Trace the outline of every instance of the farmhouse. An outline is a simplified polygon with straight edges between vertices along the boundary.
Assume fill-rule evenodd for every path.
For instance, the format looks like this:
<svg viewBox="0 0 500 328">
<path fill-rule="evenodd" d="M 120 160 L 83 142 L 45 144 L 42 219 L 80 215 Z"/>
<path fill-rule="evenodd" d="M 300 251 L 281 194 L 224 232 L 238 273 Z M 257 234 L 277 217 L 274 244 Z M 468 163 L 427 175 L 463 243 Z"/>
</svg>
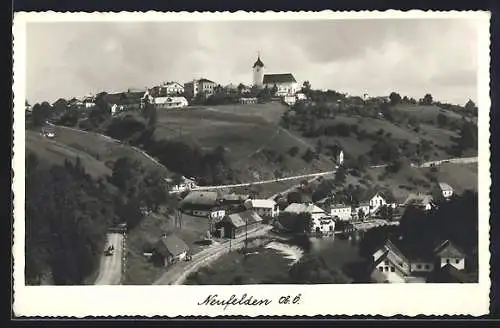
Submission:
<svg viewBox="0 0 500 328">
<path fill-rule="evenodd" d="M 442 182 L 438 182 L 434 187 L 432 193 L 434 199 L 439 200 L 446 200 L 450 198 L 453 194 L 453 189 L 449 184 Z"/>
<path fill-rule="evenodd" d="M 177 82 L 171 81 L 169 82 L 164 82 L 160 85 L 154 87 L 149 90 L 150 94 L 154 97 L 181 96 L 184 92 L 184 86 Z"/>
<path fill-rule="evenodd" d="M 188 102 L 186 98 L 182 97 L 173 97 L 167 96 L 169 97 L 158 97 L 154 98 L 153 103 L 156 109 L 179 109 L 188 106 Z"/>
<path fill-rule="evenodd" d="M 323 209 L 320 208 L 312 203 L 305 203 L 307 204 L 299 203 L 293 203 L 291 204 L 285 208 L 284 212 L 288 213 L 297 214 L 308 213 L 310 214 L 312 219 L 318 219 L 323 218 L 328 216 Z"/>
<path fill-rule="evenodd" d="M 372 278 L 378 282 L 387 282 L 391 283 L 398 282 L 409 282 L 415 277 L 420 277 L 424 283 L 426 279 L 432 279 L 433 275 L 438 274 L 446 266 L 453 266 L 455 270 L 462 272 L 465 268 L 465 254 L 456 246 L 447 239 L 434 249 L 422 247 L 415 249 L 410 247 L 400 240 L 395 243 L 387 239 L 384 245 L 376 250 L 373 255 Z"/>
<path fill-rule="evenodd" d="M 172 184 L 170 191 L 172 193 L 178 193 L 183 192 L 187 190 L 191 190 L 196 188 L 197 186 L 196 182 L 183 176 L 181 176 L 180 180 L 181 180 L 178 184 L 174 184 L 172 178 L 166 178 L 165 181 L 170 184 Z"/>
<path fill-rule="evenodd" d="M 246 232 L 250 231 L 258 227 L 262 221 L 262 218 L 255 212 L 251 210 L 247 210 L 247 211 L 226 215 L 223 220 L 216 224 L 216 229 L 222 230 L 221 235 L 227 238 L 231 238 L 233 239 L 241 235 Z"/>
<path fill-rule="evenodd" d="M 412 193 L 411 193 L 404 202 L 402 206 L 409 207 L 413 207 L 418 208 L 424 211 L 428 211 L 432 209 L 432 196 L 419 193 L 418 194 Z"/>
<path fill-rule="evenodd" d="M 276 217 L 279 215 L 279 209 L 278 205 L 274 200 L 264 199 L 248 199 L 244 204 L 246 209 L 253 210 L 261 216 Z"/>
<path fill-rule="evenodd" d="M 108 103 L 111 107 L 111 112 L 113 115 L 123 111 L 134 110 L 138 110 L 144 107 L 144 101 L 149 94 L 146 92 L 122 92 L 124 93 L 106 94 L 104 97 L 104 101 Z"/>
<path fill-rule="evenodd" d="M 209 217 L 212 210 L 220 208 L 222 203 L 221 195 L 216 191 L 191 191 L 180 203 L 180 208 L 181 212 L 195 216 L 202 217 Z"/>
<path fill-rule="evenodd" d="M 164 234 L 156 244 L 152 256 L 152 260 L 157 264 L 164 266 L 168 266 L 178 261 L 184 260 L 188 254 L 189 248 L 187 244 L 183 240 L 176 236 L 172 234 L 168 235 Z"/>
<path fill-rule="evenodd" d="M 311 233 L 313 233 L 323 235 L 334 235 L 335 223 L 333 219 L 329 217 L 324 217 L 322 218 L 316 218 L 312 220 Z"/>
</svg>

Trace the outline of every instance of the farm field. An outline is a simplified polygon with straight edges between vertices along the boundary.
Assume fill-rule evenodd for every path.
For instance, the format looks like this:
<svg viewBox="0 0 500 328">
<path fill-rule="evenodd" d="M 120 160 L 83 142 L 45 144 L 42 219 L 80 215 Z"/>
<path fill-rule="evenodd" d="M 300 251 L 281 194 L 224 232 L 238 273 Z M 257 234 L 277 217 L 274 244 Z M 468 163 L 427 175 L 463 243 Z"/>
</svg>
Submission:
<svg viewBox="0 0 500 328">
<path fill-rule="evenodd" d="M 48 139 L 42 136 L 38 132 L 27 130 L 25 136 L 25 145 L 27 152 L 33 152 L 44 162 L 51 164 L 63 165 L 66 159 L 75 162 L 78 156 L 79 157 L 86 170 L 86 172 L 95 178 L 112 174 L 110 169 L 104 163 L 92 156 L 90 154 L 61 142 L 57 136 L 56 139 Z"/>
<path fill-rule="evenodd" d="M 394 107 L 394 110 L 399 111 L 414 117 L 419 120 L 426 121 L 431 120 L 436 121 L 439 113 L 446 115 L 450 119 L 461 119 L 461 115 L 458 114 L 452 111 L 440 108 L 434 105 L 412 105 L 402 104 Z"/>
<path fill-rule="evenodd" d="M 88 133 L 63 127 L 57 126 L 55 140 L 61 143 L 85 153 L 108 166 L 112 167 L 110 164 L 121 157 L 128 157 L 138 161 L 146 168 L 152 170 L 158 170 L 164 174 L 168 174 L 168 170 L 164 167 L 155 163 L 129 146 L 124 144 L 118 143 L 110 139 L 95 133 Z"/>
<path fill-rule="evenodd" d="M 283 176 L 310 173 L 333 168 L 333 164 L 330 159 L 322 156 L 308 164 L 301 157 L 308 148 L 314 148 L 314 144 L 309 144 L 299 137 L 279 127 L 279 118 L 286 107 L 280 104 L 270 104 L 262 105 L 232 105 L 208 107 L 190 107 L 186 109 L 173 111 L 159 111 L 155 138 L 159 140 L 164 139 L 179 140 L 191 144 L 195 144 L 208 151 L 220 146 L 224 147 L 228 159 L 239 180 L 243 182 L 274 178 L 279 175 Z M 293 157 L 286 154 L 292 146 L 298 147 L 299 153 Z"/>
</svg>

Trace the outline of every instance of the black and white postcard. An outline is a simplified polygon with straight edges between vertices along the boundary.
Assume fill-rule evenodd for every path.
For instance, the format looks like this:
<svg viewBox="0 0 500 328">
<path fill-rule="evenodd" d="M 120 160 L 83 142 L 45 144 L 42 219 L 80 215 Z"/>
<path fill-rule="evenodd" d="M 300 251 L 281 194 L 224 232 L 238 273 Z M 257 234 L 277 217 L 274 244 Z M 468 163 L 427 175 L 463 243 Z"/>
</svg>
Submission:
<svg viewBox="0 0 500 328">
<path fill-rule="evenodd" d="M 143 316 L 298 315 L 480 315 L 488 313 L 490 282 L 490 246 L 489 12 L 326 12 L 211 13 L 54 13 L 16 13 L 14 17 L 14 181 L 14 311 L 17 316 L 64 317 L 139 315 Z"/>
</svg>

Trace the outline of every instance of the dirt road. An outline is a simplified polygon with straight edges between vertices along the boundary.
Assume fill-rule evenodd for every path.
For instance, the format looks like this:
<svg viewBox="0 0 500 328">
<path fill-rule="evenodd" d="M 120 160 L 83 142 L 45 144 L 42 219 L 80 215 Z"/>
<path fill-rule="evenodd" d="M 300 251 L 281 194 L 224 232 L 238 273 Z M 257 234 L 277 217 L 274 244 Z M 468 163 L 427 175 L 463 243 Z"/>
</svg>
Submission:
<svg viewBox="0 0 500 328">
<path fill-rule="evenodd" d="M 231 250 L 229 240 L 213 245 L 198 253 L 193 255 L 192 260 L 188 262 L 182 262 L 175 264 L 175 266 L 163 274 L 153 285 L 177 285 L 182 284 L 189 275 L 202 267 L 207 265 L 222 255 L 230 251 L 244 246 L 245 238 L 245 233 L 235 239 L 231 240 Z M 252 238 L 257 236 L 264 235 L 272 229 L 272 226 L 266 225 L 248 232 L 248 238 Z"/>
<path fill-rule="evenodd" d="M 111 256 L 105 256 L 103 251 L 100 267 L 100 271 L 95 283 L 97 285 L 119 285 L 121 281 L 122 270 L 123 242 L 123 234 L 117 233 L 109 233 L 108 236 L 108 244 L 105 246 L 114 245 L 114 254 Z"/>
</svg>

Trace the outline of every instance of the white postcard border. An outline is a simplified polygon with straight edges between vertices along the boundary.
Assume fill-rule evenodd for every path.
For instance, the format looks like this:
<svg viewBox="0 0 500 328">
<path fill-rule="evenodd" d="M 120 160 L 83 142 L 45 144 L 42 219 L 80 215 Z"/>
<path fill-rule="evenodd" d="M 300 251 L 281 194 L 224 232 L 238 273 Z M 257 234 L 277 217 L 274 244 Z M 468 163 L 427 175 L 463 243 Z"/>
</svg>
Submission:
<svg viewBox="0 0 500 328">
<path fill-rule="evenodd" d="M 96 316 L 123 316 L 130 315 L 153 316 L 158 315 L 171 317 L 196 315 L 201 316 L 234 315 L 258 316 L 275 315 L 291 316 L 304 315 L 380 315 L 391 316 L 401 314 L 411 316 L 423 314 L 428 315 L 464 314 L 477 315 L 487 314 L 489 307 L 490 275 L 489 228 L 490 211 L 489 200 L 490 180 L 489 115 L 490 104 L 489 91 L 489 16 L 489 12 L 434 12 L 430 11 L 342 12 L 248 13 L 242 11 L 234 13 L 162 13 L 158 12 L 136 13 L 16 13 L 14 19 L 14 154 L 12 162 L 14 173 L 13 180 L 14 202 L 14 311 L 17 316 L 68 316 L 73 317 Z M 478 118 L 479 160 L 478 169 L 479 191 L 479 284 L 381 284 L 359 285 L 276 285 L 208 286 L 24 286 L 24 203 L 25 191 L 24 172 L 25 158 L 24 107 L 26 84 L 26 24 L 30 22 L 75 21 L 97 21 L 209 20 L 349 19 L 368 19 L 477 18 L 479 39 L 478 50 Z M 217 294 L 219 299 L 227 299 L 233 294 L 239 296 L 245 293 L 257 299 L 271 299 L 271 304 L 264 306 L 211 306 L 199 305 L 210 295 Z M 278 303 L 279 296 L 289 296 L 293 298 L 299 295 L 301 300 L 295 304 L 282 305 Z"/>
</svg>

